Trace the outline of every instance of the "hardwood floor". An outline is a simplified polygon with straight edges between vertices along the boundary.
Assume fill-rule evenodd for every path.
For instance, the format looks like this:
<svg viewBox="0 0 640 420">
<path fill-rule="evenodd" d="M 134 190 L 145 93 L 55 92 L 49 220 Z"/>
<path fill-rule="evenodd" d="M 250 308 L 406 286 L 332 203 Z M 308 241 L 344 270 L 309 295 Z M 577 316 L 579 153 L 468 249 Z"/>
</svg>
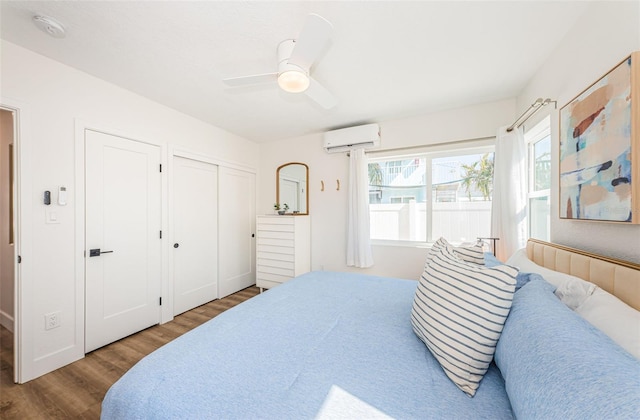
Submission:
<svg viewBox="0 0 640 420">
<path fill-rule="evenodd" d="M 250 287 L 225 298 L 213 301 L 177 316 L 169 323 L 154 326 L 87 354 L 85 358 L 22 385 L 13 384 L 12 362 L 13 354 L 13 335 L 7 330 L 1 327 L 0 344 L 0 419 L 67 419 L 71 418 L 92 419 L 99 419 L 102 399 L 111 385 L 145 355 L 230 308 L 258 294 L 259 288 Z"/>
</svg>

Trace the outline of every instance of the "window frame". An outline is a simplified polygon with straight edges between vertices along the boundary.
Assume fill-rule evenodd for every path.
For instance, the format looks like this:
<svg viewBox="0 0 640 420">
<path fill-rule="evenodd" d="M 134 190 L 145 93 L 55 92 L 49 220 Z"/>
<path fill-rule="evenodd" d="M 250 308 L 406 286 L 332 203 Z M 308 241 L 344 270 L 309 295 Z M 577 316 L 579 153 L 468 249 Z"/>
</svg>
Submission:
<svg viewBox="0 0 640 420">
<path fill-rule="evenodd" d="M 387 239 L 377 239 L 371 238 L 372 245 L 377 246 L 397 246 L 423 248 L 424 247 L 429 247 L 439 238 L 432 238 L 433 227 L 432 229 L 433 197 L 434 193 L 433 184 L 432 163 L 433 159 L 473 154 L 495 153 L 495 137 L 491 137 L 481 139 L 441 144 L 430 146 L 403 149 L 403 153 L 384 152 L 377 156 L 371 156 L 379 153 L 368 153 L 368 163 L 398 160 L 396 161 L 425 158 L 425 185 L 426 191 L 425 195 L 426 203 L 425 215 L 426 213 L 425 227 L 426 241 L 399 240 Z"/>
<path fill-rule="evenodd" d="M 551 150 L 551 117 L 550 114 L 524 133 L 524 137 L 527 148 L 527 196 L 526 200 L 527 206 L 527 237 L 530 237 L 533 230 L 531 225 L 533 220 L 531 216 L 531 200 L 533 199 L 546 197 L 549 204 L 549 215 L 551 215 L 551 184 L 548 189 L 535 190 L 535 144 L 549 137 L 550 141 L 550 152 Z M 547 241 L 550 241 L 550 226 L 547 226 L 547 238 L 536 238 Z"/>
</svg>

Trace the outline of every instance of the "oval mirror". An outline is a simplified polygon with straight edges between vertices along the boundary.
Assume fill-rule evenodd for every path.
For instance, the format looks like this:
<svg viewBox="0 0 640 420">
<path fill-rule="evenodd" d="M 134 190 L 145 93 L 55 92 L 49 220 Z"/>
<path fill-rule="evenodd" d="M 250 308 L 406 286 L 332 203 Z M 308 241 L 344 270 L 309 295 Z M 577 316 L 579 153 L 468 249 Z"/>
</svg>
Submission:
<svg viewBox="0 0 640 420">
<path fill-rule="evenodd" d="M 276 202 L 282 209 L 286 203 L 288 207 L 285 214 L 304 215 L 308 215 L 308 174 L 309 170 L 307 164 L 296 162 L 291 162 L 278 167 L 276 175 Z"/>
</svg>

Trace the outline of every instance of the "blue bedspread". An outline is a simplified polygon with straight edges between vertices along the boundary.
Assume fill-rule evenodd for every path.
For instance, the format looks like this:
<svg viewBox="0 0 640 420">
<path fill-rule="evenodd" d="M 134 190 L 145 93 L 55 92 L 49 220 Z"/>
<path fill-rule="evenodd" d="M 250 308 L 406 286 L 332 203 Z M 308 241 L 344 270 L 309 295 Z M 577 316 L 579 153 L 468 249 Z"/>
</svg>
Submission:
<svg viewBox="0 0 640 420">
<path fill-rule="evenodd" d="M 468 397 L 449 380 L 425 346 L 413 333 L 410 322 L 411 306 L 417 282 L 413 281 L 333 272 L 312 272 L 268 291 L 233 308 L 159 349 L 142 360 L 113 385 L 102 403 L 102 419 L 166 419 L 241 418 L 297 419 L 339 416 L 346 418 L 383 417 L 433 419 L 500 419 L 513 417 L 500 371 L 492 364 L 474 398 Z"/>
</svg>

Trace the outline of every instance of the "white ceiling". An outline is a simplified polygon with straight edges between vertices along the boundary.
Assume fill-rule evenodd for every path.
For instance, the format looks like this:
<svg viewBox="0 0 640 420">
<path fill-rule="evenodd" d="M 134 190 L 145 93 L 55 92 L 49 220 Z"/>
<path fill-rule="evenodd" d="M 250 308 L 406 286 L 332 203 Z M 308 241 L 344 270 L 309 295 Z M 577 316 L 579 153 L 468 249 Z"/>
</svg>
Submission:
<svg viewBox="0 0 640 420">
<path fill-rule="evenodd" d="M 157 2 L 139 1 L 11 1 L 1 0 L 1 38 L 71 66 L 256 142 L 292 137 L 361 123 L 382 121 L 516 96 L 585 9 L 587 2 L 563 1 L 420 1 L 289 1 L 285 2 L 205 1 L 196 2 L 176 1 Z M 277 71 L 276 47 L 280 41 L 296 37 L 309 13 L 318 13 L 333 23 L 333 39 L 312 71 L 314 77 L 339 99 L 337 107 L 326 111 L 303 95 L 283 93 L 275 85 L 229 89 L 222 82 L 222 78 Z M 62 22 L 68 31 L 65 39 L 55 39 L 38 30 L 31 20 L 34 14 L 48 15 Z"/>
</svg>

